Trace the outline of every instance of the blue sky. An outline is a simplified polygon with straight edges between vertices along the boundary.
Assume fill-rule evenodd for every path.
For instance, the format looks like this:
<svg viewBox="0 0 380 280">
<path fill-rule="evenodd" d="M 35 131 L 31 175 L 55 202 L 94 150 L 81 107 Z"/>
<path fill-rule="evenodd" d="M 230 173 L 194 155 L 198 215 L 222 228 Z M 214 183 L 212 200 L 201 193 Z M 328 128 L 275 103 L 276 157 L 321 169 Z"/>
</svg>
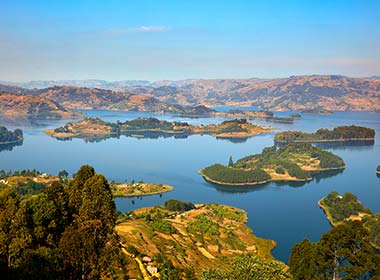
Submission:
<svg viewBox="0 0 380 280">
<path fill-rule="evenodd" d="M 56 0 L 34 1 L 0 0 L 0 80 L 19 81 L 61 79 L 87 79 L 91 78 L 111 80 L 142 79 L 150 80 L 195 78 L 280 77 L 307 74 L 341 74 L 351 76 L 361 76 L 380 75 L 380 0 L 351 0 L 247 1 L 232 0 L 228 1 L 190 1 L 130 0 L 110 1 Z"/>
</svg>

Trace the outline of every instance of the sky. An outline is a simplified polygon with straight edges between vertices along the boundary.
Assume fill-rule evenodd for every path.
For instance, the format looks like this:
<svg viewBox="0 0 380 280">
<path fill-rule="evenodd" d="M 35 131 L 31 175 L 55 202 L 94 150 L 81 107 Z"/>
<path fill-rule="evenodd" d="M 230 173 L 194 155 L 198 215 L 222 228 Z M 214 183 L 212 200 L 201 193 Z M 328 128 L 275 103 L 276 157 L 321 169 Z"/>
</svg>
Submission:
<svg viewBox="0 0 380 280">
<path fill-rule="evenodd" d="M 376 0 L 268 0 L 264 1 L 244 0 L 202 0 L 181 1 L 167 0 L 110 0 L 106 1 L 88 0 L 52 0 L 40 1 L 0 0 L 0 80 L 13 81 L 77 79 L 131 80 L 148 80 L 200 78 L 238 78 L 261 77 L 269 78 L 316 74 L 338 74 L 350 76 L 365 76 L 380 75 L 380 1 Z"/>
</svg>

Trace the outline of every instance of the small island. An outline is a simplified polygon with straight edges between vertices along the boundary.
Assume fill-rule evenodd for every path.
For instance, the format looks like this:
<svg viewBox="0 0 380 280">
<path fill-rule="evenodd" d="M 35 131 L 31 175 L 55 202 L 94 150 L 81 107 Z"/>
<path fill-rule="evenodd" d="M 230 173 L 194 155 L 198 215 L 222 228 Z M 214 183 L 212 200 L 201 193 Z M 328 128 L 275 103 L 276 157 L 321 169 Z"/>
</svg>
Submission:
<svg viewBox="0 0 380 280">
<path fill-rule="evenodd" d="M 343 223 L 351 221 L 358 221 L 362 222 L 364 226 L 369 232 L 369 236 L 371 242 L 375 248 L 380 249 L 380 213 L 374 213 L 368 208 L 363 205 L 353 193 L 347 192 L 342 195 L 334 191 L 325 197 L 318 201 L 318 205 L 323 209 L 331 225 L 335 227 Z"/>
<path fill-rule="evenodd" d="M 322 108 L 314 108 L 310 109 L 306 109 L 301 111 L 301 113 L 310 114 L 314 114 L 327 115 L 332 114 L 335 112 Z"/>
<path fill-rule="evenodd" d="M 341 170 L 345 168 L 345 163 L 341 158 L 331 153 L 315 147 L 308 143 L 290 143 L 285 146 L 279 148 L 275 146 L 264 148 L 261 154 L 249 156 L 240 159 L 234 164 L 231 158 L 228 166 L 217 164 L 207 167 L 199 171 L 199 172 L 206 181 L 219 185 L 234 186 L 246 186 L 264 184 L 273 181 L 309 181 L 313 179 L 313 175 L 327 171 L 336 170 Z"/>
<path fill-rule="evenodd" d="M 148 277 L 171 274 L 174 279 L 198 279 L 203 269 L 228 269 L 231 265 L 231 260 L 238 258 L 254 258 L 256 268 L 261 269 L 267 268 L 267 275 L 271 275 L 273 279 L 279 279 L 288 274 L 286 265 L 274 259 L 270 254 L 275 245 L 274 241 L 256 237 L 247 225 L 247 213 L 240 209 L 228 206 L 215 204 L 196 204 L 175 200 L 167 200 L 164 205 L 134 210 L 119 217 L 117 224 L 115 228 L 126 256 L 130 260 L 128 270 L 129 278 L 139 278 L 144 275 Z M 183 277 L 186 272 L 195 274 L 193 278 Z"/>
<path fill-rule="evenodd" d="M 271 129 L 253 124 L 244 119 L 239 119 L 224 121 L 220 124 L 200 125 L 191 125 L 185 122 L 170 122 L 163 120 L 159 120 L 155 118 L 139 118 L 129 121 L 112 123 L 104 121 L 98 118 L 87 118 L 81 121 L 68 123 L 62 127 L 45 131 L 49 135 L 58 139 L 78 138 L 87 139 L 115 137 L 122 135 L 138 138 L 148 138 L 152 135 L 157 137 L 162 136 L 172 136 L 181 138 L 196 134 L 205 134 L 220 138 L 224 138 L 228 139 L 235 138 L 247 138 L 255 135 L 272 131 Z"/>
<path fill-rule="evenodd" d="M 23 141 L 23 133 L 21 129 L 15 129 L 13 132 L 9 130 L 5 127 L 4 126 L 0 126 L 0 145 L 15 144 L 19 143 Z"/>
<path fill-rule="evenodd" d="M 376 169 L 376 174 L 379 175 L 380 175 L 380 165 L 378 165 Z"/>
<path fill-rule="evenodd" d="M 239 118 L 246 118 L 253 119 L 264 120 L 272 122 L 285 123 L 293 123 L 295 118 L 296 119 L 297 119 L 301 117 L 298 113 L 298 115 L 292 115 L 289 117 L 281 117 L 275 116 L 273 112 L 269 111 L 254 111 L 235 109 L 234 109 L 227 111 L 223 112 L 217 111 L 219 112 L 213 111 L 212 114 L 218 116 L 232 117 Z"/>
<path fill-rule="evenodd" d="M 362 141 L 374 141 L 375 135 L 375 129 L 352 125 L 350 126 L 341 126 L 337 127 L 332 130 L 326 129 L 320 129 L 313 133 L 306 133 L 299 131 L 287 131 L 281 132 L 276 134 L 274 141 L 277 143 L 302 142 L 309 142 L 313 143 L 322 142 L 329 142 Z"/>
<path fill-rule="evenodd" d="M 162 184 L 156 184 L 140 182 L 130 182 L 132 183 L 128 183 L 122 184 L 112 183 L 110 184 L 112 192 L 115 198 L 116 197 L 127 197 L 146 196 L 168 192 L 173 190 L 173 187 L 168 185 Z"/>
</svg>

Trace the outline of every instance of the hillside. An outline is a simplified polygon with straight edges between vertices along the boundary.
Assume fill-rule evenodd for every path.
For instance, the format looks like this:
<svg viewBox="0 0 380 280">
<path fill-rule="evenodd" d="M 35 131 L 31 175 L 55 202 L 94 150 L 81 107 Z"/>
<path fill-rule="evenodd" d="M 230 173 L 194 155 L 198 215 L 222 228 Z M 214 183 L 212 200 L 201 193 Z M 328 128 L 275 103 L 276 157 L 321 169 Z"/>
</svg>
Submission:
<svg viewBox="0 0 380 280">
<path fill-rule="evenodd" d="M 120 237 L 120 242 L 124 244 L 131 257 L 129 273 L 138 270 L 137 262 L 147 259 L 146 267 L 157 267 L 160 274 L 166 274 L 165 270 L 171 270 L 179 276 L 168 279 L 191 279 L 180 277 L 180 271 L 193 270 L 195 275 L 199 275 L 203 269 L 218 268 L 226 269 L 230 259 L 237 256 L 248 255 L 255 256 L 268 263 L 277 264 L 284 275 L 286 270 L 285 265 L 273 259 L 270 253 L 275 244 L 273 241 L 256 237 L 246 225 L 247 215 L 243 210 L 227 206 L 214 204 L 194 205 L 187 203 L 183 210 L 173 209 L 169 205 L 181 205 L 185 202 L 171 200 L 166 202 L 164 206 L 139 209 L 129 213 L 119 218 L 119 223 L 116 227 L 116 231 Z M 129 278 L 138 278 L 138 274 L 131 274 Z M 132 256 L 137 260 L 133 268 Z M 273 271 L 267 271 L 268 277 Z"/>
<path fill-rule="evenodd" d="M 255 78 L 247 79 L 194 79 L 175 81 L 160 81 L 149 83 L 142 81 L 98 82 L 99 87 L 137 94 L 147 94 L 157 98 L 161 101 L 176 104 L 191 106 L 202 104 L 210 107 L 217 106 L 254 106 L 261 109 L 278 111 L 318 109 L 329 110 L 350 110 L 354 111 L 369 110 L 380 110 L 380 78 L 375 77 L 367 78 L 354 78 L 336 75 L 312 75 L 308 76 L 293 76 L 286 78 L 264 79 Z M 82 81 L 81 85 L 91 86 L 93 83 Z M 65 82 L 61 81 L 56 84 L 62 84 Z M 66 82 L 72 85 L 73 82 Z"/>
<path fill-rule="evenodd" d="M 12 91 L 21 91 L 14 86 L 21 86 L 29 88 L 60 85 L 37 91 L 41 95 L 50 98 L 58 102 L 60 97 L 69 98 L 65 106 L 79 106 L 84 109 L 98 107 L 105 109 L 110 109 L 109 102 L 118 103 L 123 95 L 127 101 L 132 93 L 142 97 L 142 103 L 151 101 L 147 96 L 156 98 L 161 102 L 186 106 L 193 106 L 201 104 L 209 107 L 220 106 L 253 106 L 263 110 L 283 111 L 290 110 L 317 110 L 322 112 L 347 110 L 356 111 L 380 111 L 380 77 L 362 78 L 355 78 L 336 75 L 311 75 L 309 76 L 293 76 L 286 78 L 263 79 L 259 78 L 243 79 L 191 79 L 175 81 L 166 80 L 153 82 L 141 81 L 116 81 L 110 82 L 99 80 L 67 81 L 43 81 L 24 83 L 9 83 Z M 143 105 L 136 100 L 130 100 L 138 102 L 129 106 L 124 103 L 119 104 L 120 108 L 131 110 L 135 107 L 145 110 Z M 95 96 L 101 100 L 89 101 L 88 96 Z M 162 111 L 162 103 L 154 111 Z M 75 98 L 71 95 L 80 93 L 80 96 Z M 71 99 L 76 100 L 78 104 L 72 103 Z"/>
<path fill-rule="evenodd" d="M 57 103 L 46 98 L 37 96 L 29 95 L 21 95 L 9 93 L 0 93 L 0 114 L 5 116 L 12 117 L 26 117 L 32 119 L 55 119 L 76 118 L 82 116 L 82 114 L 66 109 Z"/>
</svg>

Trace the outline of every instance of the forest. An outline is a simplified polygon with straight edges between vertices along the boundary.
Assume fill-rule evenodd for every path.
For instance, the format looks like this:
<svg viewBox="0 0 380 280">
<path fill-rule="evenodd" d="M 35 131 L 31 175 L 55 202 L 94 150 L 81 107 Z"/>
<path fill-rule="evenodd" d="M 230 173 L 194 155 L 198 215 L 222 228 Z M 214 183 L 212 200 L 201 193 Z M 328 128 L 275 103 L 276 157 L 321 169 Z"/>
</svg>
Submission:
<svg viewBox="0 0 380 280">
<path fill-rule="evenodd" d="M 108 183 L 104 176 L 96 173 L 92 167 L 85 165 L 80 168 L 73 181 L 64 186 L 58 181 L 46 186 L 39 194 L 31 196 L 21 196 L 14 188 L 7 188 L 0 192 L 0 272 L 3 279 L 98 279 L 102 277 L 111 277 L 120 263 L 120 255 L 118 247 L 118 238 L 114 231 L 116 212 L 114 200 Z"/>
<path fill-rule="evenodd" d="M 350 126 L 341 126 L 337 127 L 332 130 L 322 128 L 313 133 L 306 133 L 299 131 L 286 131 L 275 134 L 275 142 L 280 143 L 287 143 L 295 141 L 298 142 L 307 142 L 330 141 L 342 141 L 349 140 L 354 141 L 355 139 L 362 140 L 364 139 L 373 140 L 375 136 L 375 129 L 352 125 Z"/>
</svg>

